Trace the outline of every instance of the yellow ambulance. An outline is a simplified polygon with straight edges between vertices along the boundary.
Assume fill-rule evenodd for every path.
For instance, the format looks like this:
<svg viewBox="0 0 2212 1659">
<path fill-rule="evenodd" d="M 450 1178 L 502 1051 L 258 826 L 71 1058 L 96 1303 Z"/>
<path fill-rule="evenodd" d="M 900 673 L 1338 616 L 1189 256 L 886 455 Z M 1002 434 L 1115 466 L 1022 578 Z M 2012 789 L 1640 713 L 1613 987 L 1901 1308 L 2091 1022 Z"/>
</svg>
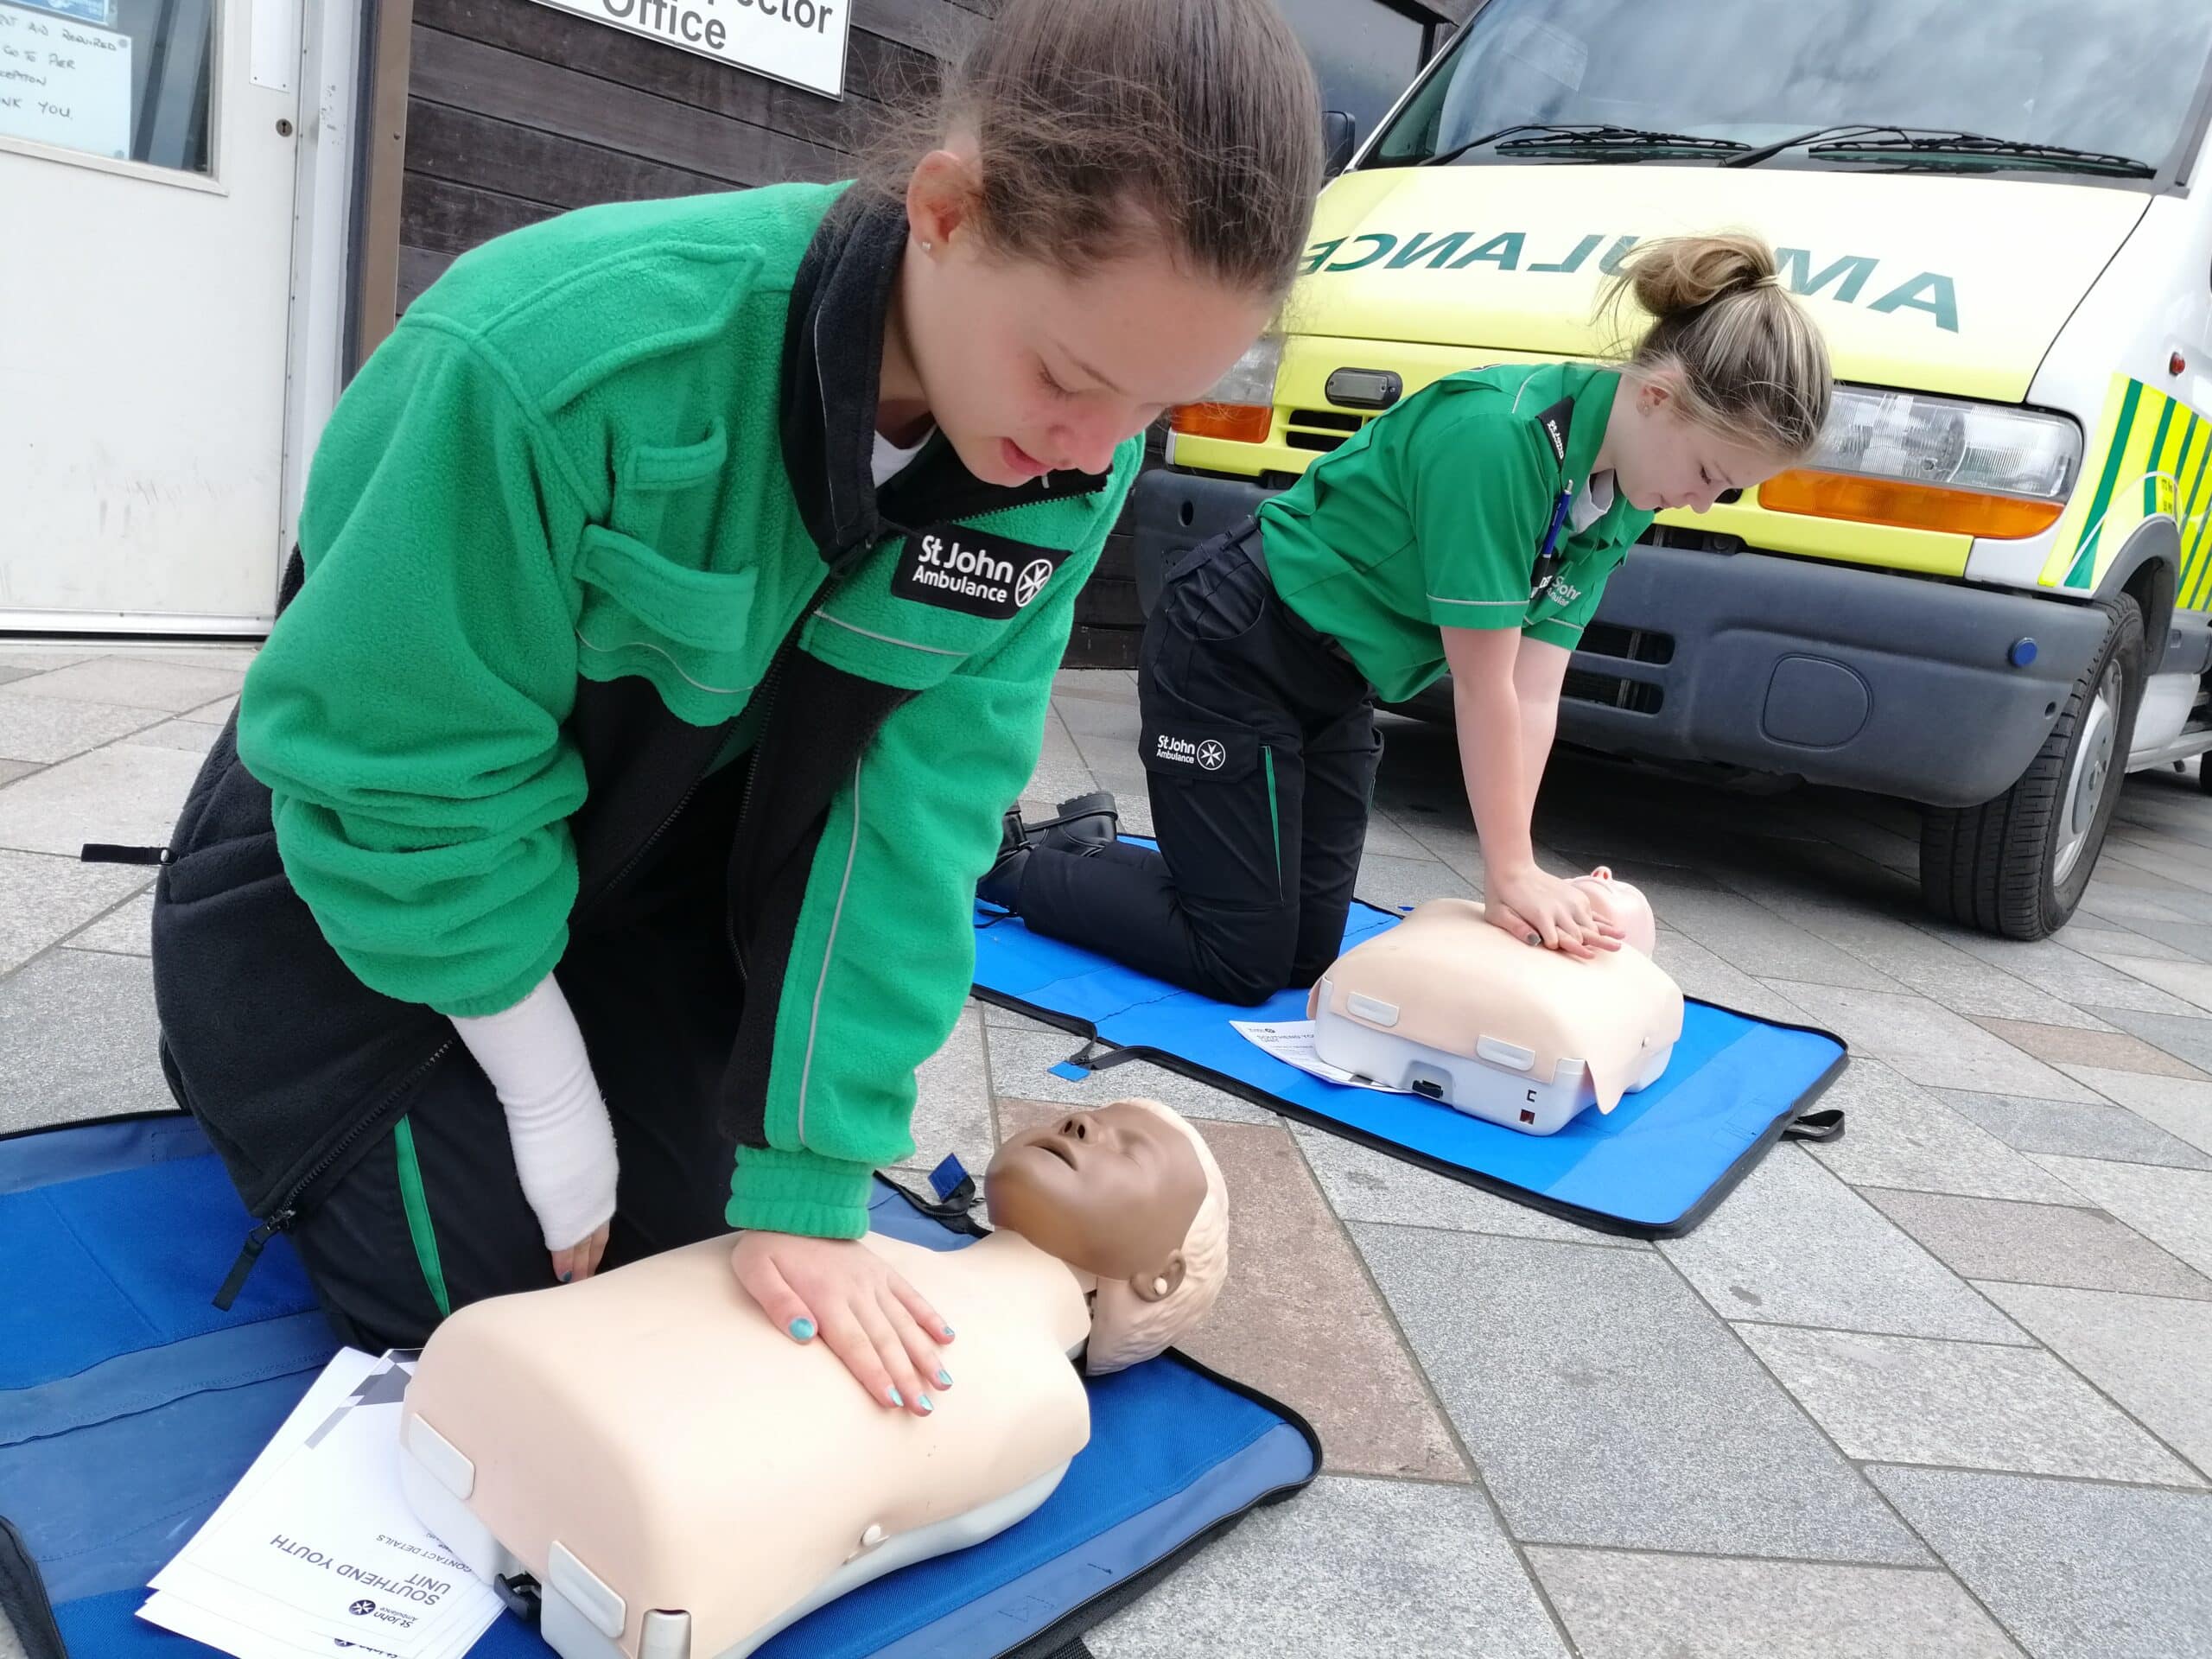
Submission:
<svg viewBox="0 0 2212 1659">
<path fill-rule="evenodd" d="M 1765 237 L 1827 336 L 1840 384 L 1832 422 L 1813 461 L 1704 515 L 1664 514 L 1615 575 L 1572 666 L 1560 723 L 1561 740 L 1614 754 L 1869 790 L 1924 804 L 1921 883 L 1937 914 L 2015 938 L 2043 938 L 2071 916 L 2094 867 L 2124 774 L 2212 750 L 2212 161 L 2205 144 L 2212 8 L 2108 0 L 1488 0 L 1328 186 L 1287 323 L 1201 404 L 1174 411 L 1167 466 L 1141 480 L 1134 514 L 1139 594 L 1148 601 L 1170 556 L 1241 518 L 1383 410 L 1439 377 L 1477 364 L 1605 354 L 1593 314 L 1603 279 L 1640 238 L 1738 228 Z"/>
</svg>

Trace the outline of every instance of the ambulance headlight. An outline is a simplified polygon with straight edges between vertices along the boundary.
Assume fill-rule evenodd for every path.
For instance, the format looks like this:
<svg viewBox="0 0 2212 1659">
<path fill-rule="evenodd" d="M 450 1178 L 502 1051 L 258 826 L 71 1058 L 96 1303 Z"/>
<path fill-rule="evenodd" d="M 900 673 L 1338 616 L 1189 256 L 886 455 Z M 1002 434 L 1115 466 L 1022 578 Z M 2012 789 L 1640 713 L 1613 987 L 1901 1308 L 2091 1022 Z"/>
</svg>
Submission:
<svg viewBox="0 0 2212 1659">
<path fill-rule="evenodd" d="M 1179 406 L 1170 411 L 1171 444 L 1173 436 L 1184 435 L 1255 444 L 1264 443 L 1271 433 L 1274 417 L 1274 385 L 1282 355 L 1282 337 L 1273 335 L 1261 340 L 1240 358 L 1201 402 Z"/>
<path fill-rule="evenodd" d="M 1921 486 L 2063 500 L 2070 493 L 2080 467 L 2083 444 L 2079 427 L 2065 416 L 1912 393 L 1838 387 L 1819 448 L 1805 465 L 1814 469 L 1894 480 Z"/>
<path fill-rule="evenodd" d="M 1264 337 L 1241 356 L 1207 396 L 1204 402 L 1217 404 L 1272 406 L 1274 401 L 1274 387 L 1283 353 L 1283 340 L 1280 334 Z"/>
<path fill-rule="evenodd" d="M 1998 539 L 2035 537 L 2056 524 L 2079 476 L 2083 448 L 2080 428 L 2067 416 L 1915 393 L 1838 386 L 1818 448 L 1799 467 L 1783 473 L 1759 488 L 1758 503 L 1768 511 Z"/>
</svg>

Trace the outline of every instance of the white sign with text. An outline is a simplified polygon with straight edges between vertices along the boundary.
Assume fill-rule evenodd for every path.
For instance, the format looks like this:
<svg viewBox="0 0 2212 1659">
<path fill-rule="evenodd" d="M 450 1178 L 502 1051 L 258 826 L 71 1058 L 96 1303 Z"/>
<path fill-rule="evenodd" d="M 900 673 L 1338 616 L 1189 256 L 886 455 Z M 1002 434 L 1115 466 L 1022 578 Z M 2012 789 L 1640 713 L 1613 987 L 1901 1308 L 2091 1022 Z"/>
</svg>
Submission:
<svg viewBox="0 0 2212 1659">
<path fill-rule="evenodd" d="M 539 0 L 543 3 L 832 97 L 842 97 L 851 0 Z"/>
<path fill-rule="evenodd" d="M 96 28 L 55 15 L 0 4 L 0 134 L 123 160 L 130 157 L 132 99 L 131 39 L 127 35 Z"/>
</svg>

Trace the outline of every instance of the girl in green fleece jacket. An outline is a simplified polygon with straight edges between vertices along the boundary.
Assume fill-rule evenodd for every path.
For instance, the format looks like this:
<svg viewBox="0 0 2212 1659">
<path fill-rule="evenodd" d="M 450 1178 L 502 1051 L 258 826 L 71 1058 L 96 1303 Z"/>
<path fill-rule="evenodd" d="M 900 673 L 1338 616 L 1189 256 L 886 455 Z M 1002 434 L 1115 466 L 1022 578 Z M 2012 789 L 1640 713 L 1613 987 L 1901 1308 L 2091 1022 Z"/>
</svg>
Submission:
<svg viewBox="0 0 2212 1659">
<path fill-rule="evenodd" d="M 279 620 L 181 817 L 156 893 L 155 964 L 167 1071 L 259 1220 L 220 1299 L 227 1306 L 270 1235 L 289 1233 L 342 1338 L 366 1348 L 416 1345 L 455 1305 L 577 1276 L 735 1227 L 735 1277 L 779 1327 L 824 1344 L 884 1407 L 927 1414 L 949 1382 L 938 1315 L 861 1245 L 874 1170 L 911 1156 L 915 1071 L 953 1030 L 972 977 L 971 897 L 1034 760 L 1072 608 L 1137 469 L 1141 431 L 1165 406 L 1200 397 L 1265 326 L 1294 272 L 1319 176 L 1318 97 L 1300 49 L 1269 0 L 1010 0 L 949 81 L 940 118 L 884 186 L 798 187 L 580 211 L 499 239 L 462 257 L 412 308 L 342 397 L 317 451 Z"/>
</svg>

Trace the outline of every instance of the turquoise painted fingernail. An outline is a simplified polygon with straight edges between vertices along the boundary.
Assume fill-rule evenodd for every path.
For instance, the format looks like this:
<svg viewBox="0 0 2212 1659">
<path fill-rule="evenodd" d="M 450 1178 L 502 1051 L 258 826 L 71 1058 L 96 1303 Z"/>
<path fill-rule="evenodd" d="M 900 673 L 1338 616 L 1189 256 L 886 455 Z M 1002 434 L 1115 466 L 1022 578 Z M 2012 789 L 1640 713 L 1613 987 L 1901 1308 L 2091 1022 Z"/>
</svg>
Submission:
<svg viewBox="0 0 2212 1659">
<path fill-rule="evenodd" d="M 564 1272 L 559 1275 L 559 1282 L 564 1284 L 570 1282 L 572 1276 L 572 1272 Z"/>
<path fill-rule="evenodd" d="M 893 1407 L 903 1408 L 905 1404 L 902 1394 L 894 1387 L 887 1389 L 887 1395 L 890 1402 Z"/>
<path fill-rule="evenodd" d="M 918 1402 L 919 1408 L 923 1414 L 926 1414 L 933 1411 L 933 1405 L 929 1396 L 925 1395 L 918 1396 Z"/>
<path fill-rule="evenodd" d="M 937 1374 L 937 1381 L 941 1387 L 950 1388 L 952 1384 L 952 1379 L 945 1370 L 940 1369 Z"/>
<path fill-rule="evenodd" d="M 803 1343 L 811 1340 L 816 1334 L 816 1326 L 810 1319 L 802 1318 L 792 1320 L 788 1329 L 794 1340 Z"/>
<path fill-rule="evenodd" d="M 948 1325 L 944 1329 L 944 1339 L 949 1340 L 953 1338 L 956 1334 L 954 1329 Z"/>
</svg>

